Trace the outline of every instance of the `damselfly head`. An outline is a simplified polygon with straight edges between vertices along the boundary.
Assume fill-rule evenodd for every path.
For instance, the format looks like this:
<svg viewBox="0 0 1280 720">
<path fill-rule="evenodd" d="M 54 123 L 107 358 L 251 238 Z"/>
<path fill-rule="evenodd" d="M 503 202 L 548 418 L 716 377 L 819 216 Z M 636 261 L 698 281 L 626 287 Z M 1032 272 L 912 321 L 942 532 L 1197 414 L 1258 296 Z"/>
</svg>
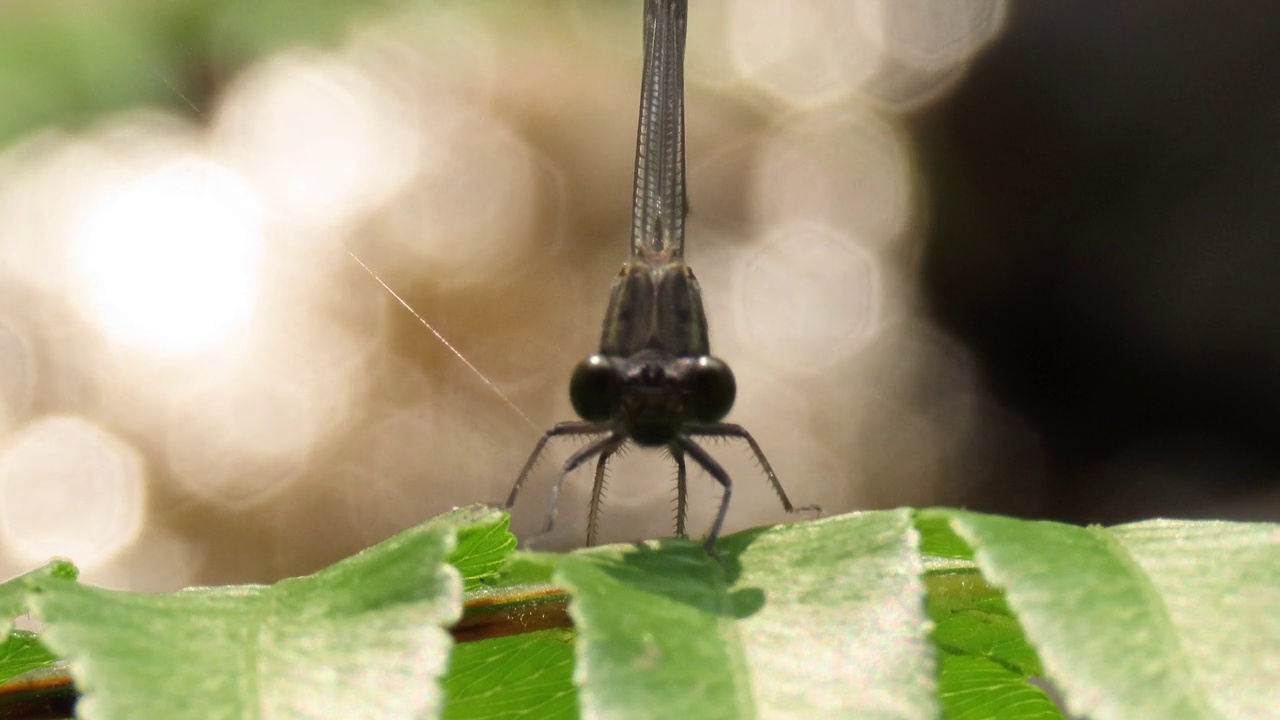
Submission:
<svg viewBox="0 0 1280 720">
<path fill-rule="evenodd" d="M 736 381 L 727 364 L 715 357 L 677 358 L 656 351 L 644 351 L 634 356 L 613 358 L 601 355 L 590 356 L 577 365 L 570 382 L 570 398 L 575 410 L 583 420 L 594 423 L 609 423 L 641 446 L 663 446 L 684 432 L 690 423 L 716 423 L 729 413 L 736 395 Z"/>
</svg>

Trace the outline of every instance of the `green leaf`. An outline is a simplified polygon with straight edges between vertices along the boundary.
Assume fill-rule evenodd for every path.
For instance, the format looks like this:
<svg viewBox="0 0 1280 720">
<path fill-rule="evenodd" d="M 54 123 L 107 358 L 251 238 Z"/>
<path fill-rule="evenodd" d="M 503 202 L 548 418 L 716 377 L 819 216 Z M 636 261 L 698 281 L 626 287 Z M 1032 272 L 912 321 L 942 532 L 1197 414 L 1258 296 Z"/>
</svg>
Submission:
<svg viewBox="0 0 1280 720">
<path fill-rule="evenodd" d="M 5 640 L 0 643 L 0 683 L 24 673 L 51 665 L 59 659 L 41 644 L 38 634 L 19 630 L 11 630 Z"/>
<path fill-rule="evenodd" d="M 490 511 L 480 506 L 471 506 L 444 517 L 452 517 L 463 513 L 450 522 L 456 522 L 468 517 L 478 524 L 463 527 L 458 531 L 456 549 L 449 555 L 448 562 L 456 568 L 461 575 L 464 583 L 464 590 L 469 592 L 481 586 L 485 580 L 498 573 L 517 544 L 517 540 L 509 531 L 509 516 L 503 512 L 498 522 L 482 522 Z"/>
<path fill-rule="evenodd" d="M 171 594 L 149 595 L 111 591 L 50 578 L 39 583 L 31 604 L 46 623 L 44 642 L 69 659 L 82 698 L 76 710 L 81 718 L 285 718 L 328 717 L 407 718 L 435 716 L 442 700 L 437 681 L 447 662 L 452 641 L 445 630 L 461 613 L 461 581 L 456 570 L 445 564 L 457 531 L 482 522 L 496 527 L 505 521 L 500 513 L 464 510 L 411 529 L 314 575 L 282 581 L 274 585 L 195 588 Z"/>
<path fill-rule="evenodd" d="M 452 720 L 478 720 L 518 717 L 548 719 L 578 717 L 577 693 L 573 681 L 573 632 L 565 629 L 552 629 L 471 643 L 462 643 L 455 647 L 448 674 L 443 681 L 446 699 L 443 717 Z"/>
<path fill-rule="evenodd" d="M 970 562 L 962 564 L 927 562 L 926 581 L 928 592 L 926 606 L 935 626 L 931 637 L 939 654 L 938 696 L 947 720 L 978 720 L 988 718 L 1039 720 L 1064 717 L 1043 690 L 1026 681 L 1042 672 L 1038 658 L 1000 592 L 988 585 Z"/>
<path fill-rule="evenodd" d="M 1062 690 L 1070 710 L 1098 720 L 1236 718 L 1268 717 L 1280 706 L 1280 589 L 1280 526 L 1241 523 L 1154 521 L 1108 529 L 1016 520 L 959 511 L 935 511 L 946 515 L 959 535 L 972 545 L 983 575 L 1006 592 L 1008 603 L 1036 648 L 1049 677 Z"/>
<path fill-rule="evenodd" d="M 590 718 L 925 717 L 935 716 L 934 667 L 928 643 L 917 541 L 909 510 L 858 514 L 738 534 L 720 540 L 720 563 L 692 542 L 668 541 L 600 548 L 551 559 L 574 598 L 570 608 L 577 630 L 579 696 L 584 716 Z"/>
<path fill-rule="evenodd" d="M 78 576 L 78 571 L 73 564 L 65 560 L 53 560 L 46 565 L 11 579 L 0 584 L 0 623 L 6 623 L 3 627 L 7 633 L 8 625 L 14 617 L 29 612 L 28 599 L 32 585 L 51 578 L 58 579 L 73 580 Z"/>
<path fill-rule="evenodd" d="M 945 514 L 926 511 L 916 513 L 915 525 L 920 534 L 920 553 L 925 556 L 962 560 L 973 560 L 973 551 L 967 543 L 957 535 L 950 525 L 948 518 Z"/>
<path fill-rule="evenodd" d="M 946 720 L 981 720 L 989 718 L 1037 720 L 1060 719 L 1064 717 L 1040 687 L 1028 683 L 1028 678 L 1042 674 L 1039 660 L 999 590 L 988 585 L 972 561 L 973 550 L 953 532 L 945 514 L 924 511 L 916 516 L 916 525 L 921 533 L 921 550 L 930 553 L 925 559 L 927 596 L 926 607 L 935 624 L 931 637 L 939 655 L 938 697 Z"/>
<path fill-rule="evenodd" d="M 1017 619 L 1009 609 L 1002 594 L 989 586 L 976 571 L 949 571 L 942 574 L 929 573 L 927 577 L 928 595 L 926 606 L 935 626 L 931 636 L 939 651 L 947 654 L 977 656 L 990 660 L 1026 677 L 1041 675 L 1042 669 L 1034 649 L 1028 644 Z"/>
<path fill-rule="evenodd" d="M 0 632 L 6 633 L 7 637 L 0 645 L 0 683 L 27 672 L 52 665 L 59 659 L 41 643 L 38 634 L 9 629 L 13 619 L 18 616 L 29 612 L 29 597 L 32 586 L 51 579 L 74 580 L 78 571 L 69 561 L 55 560 L 42 567 L 0 584 Z"/>
<path fill-rule="evenodd" d="M 1042 690 L 1029 684 L 1022 674 L 985 658 L 972 656 L 943 655 L 939 677 L 939 698 L 945 708 L 944 717 L 948 720 L 989 720 L 995 718 L 1002 720 L 1060 720 L 1064 717 Z"/>
<path fill-rule="evenodd" d="M 459 640 L 442 683 L 446 696 L 443 717 L 452 719 L 517 717 L 554 719 L 578 717 L 577 695 L 573 677 L 574 657 L 573 630 L 557 623 L 564 620 L 566 599 L 563 589 L 550 583 L 552 570 L 547 563 L 526 552 L 512 555 L 498 573 L 480 580 L 480 587 L 467 593 L 467 609 L 462 620 L 454 627 L 454 637 Z M 529 628 L 550 628 L 530 633 Z"/>
<path fill-rule="evenodd" d="M 592 549 L 567 555 L 513 553 L 504 513 L 469 507 L 431 521 L 318 574 L 270 586 L 203 588 L 170 595 L 131 595 L 76 585 L 69 564 L 54 564 L 0 586 L 0 610 L 43 614 L 48 646 L 69 655 L 84 699 L 81 717 L 434 717 L 466 718 L 679 717 L 875 717 L 1046 720 L 1063 716 L 1028 678 L 1044 674 L 1062 690 L 1073 710 L 1095 718 L 1267 717 L 1279 699 L 1280 526 L 1156 521 L 1103 530 L 940 510 L 867 513 L 739 534 L 721 539 L 719 560 L 687 541 L 670 541 Z M 451 644 L 440 628 L 458 617 L 459 574 L 469 585 L 467 613 L 452 629 L 459 638 L 486 638 L 454 647 L 447 675 L 439 677 Z M 14 634 L 14 658 L 50 659 L 27 635 Z M 576 630 L 564 629 L 566 593 L 553 580 L 570 590 Z"/>
</svg>

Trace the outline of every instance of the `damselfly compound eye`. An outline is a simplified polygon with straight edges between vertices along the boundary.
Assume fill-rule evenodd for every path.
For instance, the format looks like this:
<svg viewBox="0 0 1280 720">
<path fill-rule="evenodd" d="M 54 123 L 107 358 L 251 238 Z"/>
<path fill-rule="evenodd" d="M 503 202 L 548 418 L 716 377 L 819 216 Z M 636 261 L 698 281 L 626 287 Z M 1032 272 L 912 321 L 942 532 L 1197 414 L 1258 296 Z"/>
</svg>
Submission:
<svg viewBox="0 0 1280 720">
<path fill-rule="evenodd" d="M 617 370 L 608 358 L 600 355 L 592 355 L 582 361 L 576 366 L 570 381 L 570 399 L 575 412 L 584 420 L 590 422 L 603 422 L 611 418 L 615 411 L 622 383 Z"/>
<path fill-rule="evenodd" d="M 718 422 L 728 414 L 733 405 L 736 395 L 736 382 L 730 367 L 720 359 L 709 356 L 699 357 L 683 380 L 687 390 L 691 415 L 694 420 L 705 423 Z"/>
</svg>

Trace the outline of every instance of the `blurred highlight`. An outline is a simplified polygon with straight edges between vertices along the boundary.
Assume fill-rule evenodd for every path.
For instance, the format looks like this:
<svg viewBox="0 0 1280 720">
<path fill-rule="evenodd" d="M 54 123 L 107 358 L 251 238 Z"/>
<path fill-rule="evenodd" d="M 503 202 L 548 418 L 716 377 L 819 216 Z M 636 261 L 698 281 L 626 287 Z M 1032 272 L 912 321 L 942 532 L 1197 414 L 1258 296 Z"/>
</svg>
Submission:
<svg viewBox="0 0 1280 720">
<path fill-rule="evenodd" d="M 273 58 L 248 71 L 229 88 L 225 102 L 219 107 L 213 134 L 217 145 L 259 189 L 266 204 L 276 213 L 286 216 L 287 222 L 307 228 L 324 228 L 347 221 L 385 200 L 405 184 L 417 166 L 420 152 L 413 103 L 369 76 L 347 59 L 314 52 L 300 52 Z"/>
<path fill-rule="evenodd" d="M 204 159 L 179 157 L 104 194 L 75 233 L 70 248 L 75 275 L 72 281 L 87 303 L 87 309 L 110 337 L 162 354 L 194 352 L 217 344 L 248 319 L 255 297 L 256 256 L 262 241 L 262 210 L 256 196 L 240 178 L 222 166 Z"/>
<path fill-rule="evenodd" d="M 16 421 L 28 411 L 37 380 L 36 373 L 38 360 L 23 328 L 0 317 L 0 434 L 12 430 Z"/>
<path fill-rule="evenodd" d="M 347 257 L 352 250 L 539 423 L 570 419 L 566 382 L 573 363 L 595 349 L 608 283 L 626 253 L 640 33 L 640 4 L 504 4 L 521 22 L 468 3 L 364 19 L 335 50 L 281 48 L 225 79 L 194 121 L 174 113 L 122 112 L 80 132 L 40 131 L 0 151 L 0 475 L 3 567 L 20 569 L 53 555 L 70 556 L 98 582 L 153 590 L 197 582 L 272 579 L 313 569 L 450 507 L 504 496 L 536 434 Z M 1004 3 L 707 1 L 692 6 L 688 91 L 691 216 L 689 260 L 703 282 L 716 351 L 734 366 L 742 387 L 733 418 L 759 437 L 795 499 L 837 511 L 911 499 L 869 494 L 900 466 L 917 474 L 887 479 L 899 492 L 924 494 L 954 479 L 941 470 L 959 442 L 944 433 L 957 414 L 981 416 L 967 362 L 926 335 L 910 273 L 920 218 L 909 147 L 894 113 L 936 97 L 1000 31 Z M 661 458 L 633 452 L 611 474 L 604 541 L 670 534 L 670 466 Z M 747 452 L 722 453 L 738 484 L 728 529 L 783 519 Z M 554 546 L 581 542 L 589 480 L 575 477 L 565 491 Z M 692 529 L 710 520 L 715 485 L 694 475 Z M 537 524 L 548 476 L 517 511 L 517 532 Z M 913 388 L 946 375 L 956 402 L 936 407 Z M 545 461 L 547 474 L 572 448 L 558 446 Z M 931 458 L 927 467 L 900 462 L 902 455 Z"/>
<path fill-rule="evenodd" d="M 141 529 L 146 480 L 142 460 L 133 448 L 106 432 L 81 419 L 72 417 L 49 417 L 33 423 L 14 434 L 0 456 L 0 525 L 10 546 L 32 563 L 42 563 L 55 555 L 69 558 L 88 571 L 130 545 Z"/>
<path fill-rule="evenodd" d="M 839 235 L 819 226 L 781 226 L 775 227 L 759 246 L 751 249 L 742 262 L 735 294 L 735 319 L 746 344 L 756 348 L 782 371 L 824 372 L 832 366 L 846 363 L 877 334 L 883 287 L 875 257 L 848 237 Z"/>
</svg>

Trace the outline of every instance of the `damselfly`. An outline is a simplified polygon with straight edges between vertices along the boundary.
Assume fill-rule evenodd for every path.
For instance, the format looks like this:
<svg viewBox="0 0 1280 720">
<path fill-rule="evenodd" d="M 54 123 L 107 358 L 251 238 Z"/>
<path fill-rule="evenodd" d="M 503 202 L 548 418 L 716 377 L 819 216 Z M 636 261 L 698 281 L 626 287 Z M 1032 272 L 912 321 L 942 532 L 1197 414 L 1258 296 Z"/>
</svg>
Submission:
<svg viewBox="0 0 1280 720">
<path fill-rule="evenodd" d="M 710 474 L 725 490 L 704 546 L 712 551 L 729 507 L 732 483 L 727 471 L 692 438 L 738 438 L 747 442 L 787 513 L 816 507 L 795 508 L 755 439 L 742 426 L 721 421 L 732 407 L 736 392 L 735 378 L 726 363 L 710 354 L 707 325 L 698 281 L 683 260 L 686 200 L 683 72 L 688 0 L 646 0 L 644 15 L 644 58 L 634 179 L 631 255 L 614 281 L 604 320 L 600 351 L 577 364 L 570 382 L 570 400 L 581 421 L 560 422 L 542 436 L 517 478 L 506 504 L 510 508 L 548 442 L 559 436 L 590 436 L 595 439 L 566 459 L 553 485 L 549 510 L 542 533 L 551 531 L 561 488 L 568 474 L 593 458 L 597 459 L 588 522 L 587 545 L 595 543 L 607 462 L 627 441 L 668 450 L 677 467 L 676 535 L 684 537 L 687 511 L 686 456 Z"/>
</svg>

